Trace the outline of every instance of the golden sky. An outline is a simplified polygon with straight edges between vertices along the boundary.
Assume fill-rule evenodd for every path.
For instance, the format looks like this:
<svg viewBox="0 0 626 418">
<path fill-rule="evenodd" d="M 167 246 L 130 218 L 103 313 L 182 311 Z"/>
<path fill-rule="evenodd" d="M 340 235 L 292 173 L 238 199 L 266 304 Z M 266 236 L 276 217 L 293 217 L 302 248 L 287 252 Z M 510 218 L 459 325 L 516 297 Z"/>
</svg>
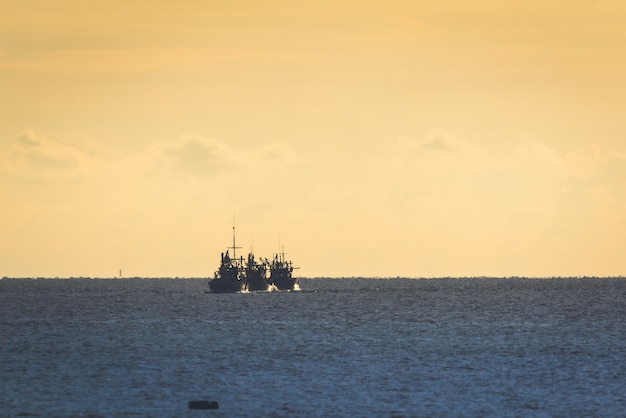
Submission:
<svg viewBox="0 0 626 418">
<path fill-rule="evenodd" d="M 626 3 L 620 0 L 464 1 L 164 1 L 0 0 L 0 276 L 115 276 L 121 268 L 125 276 L 211 276 L 230 241 L 234 212 L 240 245 L 268 258 L 282 244 L 302 276 L 545 276 L 626 275 L 626 43 Z"/>
</svg>

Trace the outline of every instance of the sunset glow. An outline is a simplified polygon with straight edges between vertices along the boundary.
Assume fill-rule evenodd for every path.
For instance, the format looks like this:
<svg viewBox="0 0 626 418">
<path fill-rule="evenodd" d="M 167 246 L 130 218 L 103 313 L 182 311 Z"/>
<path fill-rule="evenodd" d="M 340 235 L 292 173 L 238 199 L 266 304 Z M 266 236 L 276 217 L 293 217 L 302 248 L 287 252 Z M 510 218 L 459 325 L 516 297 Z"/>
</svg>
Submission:
<svg viewBox="0 0 626 418">
<path fill-rule="evenodd" d="M 504 2 L 490 1 L 348 1 L 344 2 L 216 1 L 85 2 L 69 0 L 0 2 L 0 276 L 114 277 L 121 268 L 126 276 L 209 277 L 217 267 L 220 252 L 230 245 L 234 214 L 239 245 L 267 258 L 282 245 L 303 276 L 428 277 L 451 276 L 532 276 L 625 275 L 626 267 L 626 122 L 624 100 L 626 96 L 626 6 L 622 1 L 598 0 Z"/>
</svg>

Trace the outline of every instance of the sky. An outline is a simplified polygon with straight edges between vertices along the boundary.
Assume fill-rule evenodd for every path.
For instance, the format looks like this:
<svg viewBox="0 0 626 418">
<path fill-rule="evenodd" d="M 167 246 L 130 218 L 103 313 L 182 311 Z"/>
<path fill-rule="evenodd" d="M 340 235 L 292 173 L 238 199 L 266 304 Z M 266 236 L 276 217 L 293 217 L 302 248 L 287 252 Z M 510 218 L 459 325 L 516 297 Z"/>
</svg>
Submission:
<svg viewBox="0 0 626 418">
<path fill-rule="evenodd" d="M 0 0 L 0 277 L 115 277 L 121 271 L 124 277 L 210 277 L 219 265 L 219 254 L 232 244 L 233 222 L 241 252 L 267 257 L 283 248 L 302 277 L 607 276 L 626 275 L 626 11 L 622 0 L 531 0 L 519 3 L 488 0 L 205 1 L 164 1 Z"/>
</svg>

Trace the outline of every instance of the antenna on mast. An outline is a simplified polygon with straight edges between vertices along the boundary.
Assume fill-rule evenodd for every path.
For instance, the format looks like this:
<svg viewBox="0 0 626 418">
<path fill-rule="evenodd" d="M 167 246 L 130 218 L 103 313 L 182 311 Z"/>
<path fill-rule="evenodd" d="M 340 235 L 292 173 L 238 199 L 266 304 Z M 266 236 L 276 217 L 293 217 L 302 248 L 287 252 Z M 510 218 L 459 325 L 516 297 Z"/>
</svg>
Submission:
<svg viewBox="0 0 626 418">
<path fill-rule="evenodd" d="M 278 253 L 280 257 L 279 260 L 280 261 L 282 262 L 283 260 L 282 261 L 283 256 L 281 250 L 281 245 L 280 232 L 280 228 L 278 228 Z"/>
<path fill-rule="evenodd" d="M 232 246 L 233 252 L 233 258 L 236 259 L 236 245 L 235 230 L 235 226 L 233 223 L 233 248 Z"/>
<path fill-rule="evenodd" d="M 279 246 L 278 251 L 279 261 L 282 262 L 280 263 L 285 262 L 285 254 L 284 248 L 281 243 L 280 232 L 280 228 L 278 228 L 278 246 Z"/>
<path fill-rule="evenodd" d="M 233 212 L 233 228 L 232 226 L 233 232 L 233 243 L 232 247 L 230 247 L 233 251 L 233 260 L 236 260 L 236 249 L 241 248 L 236 246 L 235 229 L 235 215 Z"/>
</svg>

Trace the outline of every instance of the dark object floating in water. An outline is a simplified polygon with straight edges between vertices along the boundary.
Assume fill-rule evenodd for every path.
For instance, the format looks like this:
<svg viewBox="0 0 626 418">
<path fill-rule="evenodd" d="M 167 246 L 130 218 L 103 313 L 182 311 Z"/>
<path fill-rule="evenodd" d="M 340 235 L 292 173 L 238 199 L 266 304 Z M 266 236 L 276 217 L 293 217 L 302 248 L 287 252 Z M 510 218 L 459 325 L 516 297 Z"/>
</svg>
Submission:
<svg viewBox="0 0 626 418">
<path fill-rule="evenodd" d="M 286 261 L 284 251 L 275 255 L 271 262 L 266 258 L 257 262 L 251 251 L 245 263 L 242 255 L 237 259 L 236 250 L 242 248 L 236 246 L 235 233 L 235 228 L 233 225 L 233 245 L 227 249 L 233 249 L 233 256 L 231 257 L 228 250 L 221 254 L 221 263 L 212 280 L 208 284 L 212 293 L 234 293 L 244 291 L 267 291 L 273 285 L 279 290 L 293 290 L 297 283 L 297 278 L 292 277 L 294 268 L 291 261 Z"/>
<path fill-rule="evenodd" d="M 197 400 L 193 400 L 195 401 L 189 401 L 188 404 L 188 408 L 191 409 L 209 410 L 210 409 L 219 409 L 219 405 L 217 401 Z"/>
</svg>

